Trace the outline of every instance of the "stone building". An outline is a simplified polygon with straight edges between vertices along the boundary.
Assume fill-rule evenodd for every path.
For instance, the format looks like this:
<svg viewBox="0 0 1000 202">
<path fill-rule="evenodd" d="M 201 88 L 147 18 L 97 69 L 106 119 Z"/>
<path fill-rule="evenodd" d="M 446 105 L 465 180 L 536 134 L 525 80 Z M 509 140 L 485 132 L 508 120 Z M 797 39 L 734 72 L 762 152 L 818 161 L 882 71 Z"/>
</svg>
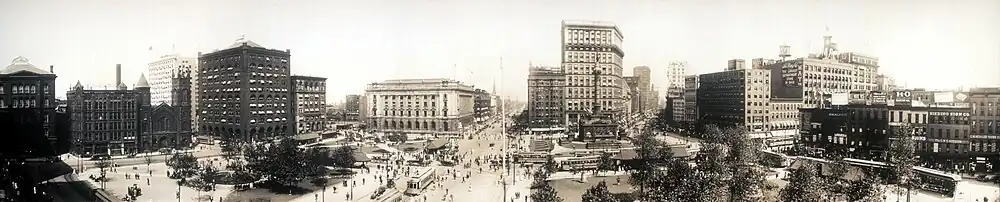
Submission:
<svg viewBox="0 0 1000 202">
<path fill-rule="evenodd" d="M 293 120 L 296 124 L 296 134 L 300 134 L 323 131 L 326 130 L 327 120 L 325 112 L 326 102 L 326 82 L 327 78 L 303 76 L 291 76 L 292 106 L 294 114 Z"/>
<path fill-rule="evenodd" d="M 475 116 L 474 105 L 475 92 L 472 86 L 457 81 L 446 79 L 403 79 L 399 80 L 390 80 L 369 84 L 366 89 L 364 102 L 369 103 L 370 110 L 366 121 L 368 128 L 376 132 L 411 135 L 457 136 L 463 134 L 474 121 Z"/>
</svg>

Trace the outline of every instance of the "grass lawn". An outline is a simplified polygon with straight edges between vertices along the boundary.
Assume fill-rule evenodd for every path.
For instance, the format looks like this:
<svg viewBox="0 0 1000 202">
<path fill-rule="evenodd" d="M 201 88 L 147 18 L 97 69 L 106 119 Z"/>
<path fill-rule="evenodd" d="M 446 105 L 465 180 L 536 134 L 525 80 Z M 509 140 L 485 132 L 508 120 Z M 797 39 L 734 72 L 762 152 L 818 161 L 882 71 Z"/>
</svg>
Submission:
<svg viewBox="0 0 1000 202">
<path fill-rule="evenodd" d="M 550 181 L 549 184 L 558 192 L 558 196 L 562 198 L 564 202 L 581 202 L 582 200 L 581 196 L 589 188 L 596 185 L 603 179 L 606 183 L 611 193 L 633 193 L 632 186 L 628 184 L 629 176 L 627 175 L 620 176 L 621 182 L 620 186 L 615 184 L 617 176 L 603 177 L 593 177 L 587 178 L 587 183 L 580 183 L 578 178 L 574 179 L 565 179 Z M 774 189 L 764 189 L 764 201 L 777 201 L 779 191 L 788 183 L 780 180 L 767 180 L 765 183 L 773 185 Z"/>
<path fill-rule="evenodd" d="M 581 196 L 588 189 L 596 185 L 603 180 L 607 184 L 608 188 L 611 193 L 630 193 L 632 186 L 628 184 L 629 176 L 627 175 L 620 176 L 598 177 L 588 177 L 586 183 L 578 182 L 579 178 L 571 179 L 563 179 L 550 181 L 549 184 L 558 192 L 558 196 L 562 198 L 564 202 L 581 202 L 582 200 Z M 616 178 L 621 178 L 621 184 L 615 186 Z"/>
<path fill-rule="evenodd" d="M 253 201 L 289 201 L 308 194 L 314 191 L 318 191 L 323 188 L 315 186 L 307 180 L 299 183 L 297 188 L 293 188 L 290 194 L 288 191 L 274 192 L 268 188 L 258 187 L 244 191 L 234 191 L 224 198 L 224 202 Z M 329 185 L 341 186 L 339 184 L 348 178 L 329 178 Z M 332 194 L 334 190 L 331 187 L 326 190 L 328 194 Z"/>
</svg>

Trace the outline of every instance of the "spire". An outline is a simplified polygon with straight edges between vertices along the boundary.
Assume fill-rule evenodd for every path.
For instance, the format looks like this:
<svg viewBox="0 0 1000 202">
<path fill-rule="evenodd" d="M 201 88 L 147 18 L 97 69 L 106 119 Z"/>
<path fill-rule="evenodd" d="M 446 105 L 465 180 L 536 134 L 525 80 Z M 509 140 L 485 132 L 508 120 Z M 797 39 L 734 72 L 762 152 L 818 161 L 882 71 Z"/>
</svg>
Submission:
<svg viewBox="0 0 1000 202">
<path fill-rule="evenodd" d="M 143 73 L 136 84 L 135 88 L 149 88 L 150 86 L 147 81 Z"/>
<path fill-rule="evenodd" d="M 83 87 L 80 81 L 78 80 L 74 86 L 73 85 L 73 89 L 83 89 Z"/>
<path fill-rule="evenodd" d="M 495 78 L 493 78 L 492 89 L 492 94 L 495 95 L 496 95 L 496 82 Z"/>
</svg>

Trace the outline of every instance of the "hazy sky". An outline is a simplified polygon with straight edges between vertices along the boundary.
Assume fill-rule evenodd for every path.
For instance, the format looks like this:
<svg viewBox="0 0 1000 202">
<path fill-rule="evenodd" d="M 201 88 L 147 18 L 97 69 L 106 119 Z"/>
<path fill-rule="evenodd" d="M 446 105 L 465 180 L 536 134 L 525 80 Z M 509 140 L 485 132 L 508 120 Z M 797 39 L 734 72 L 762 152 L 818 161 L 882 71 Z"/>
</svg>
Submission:
<svg viewBox="0 0 1000 202">
<path fill-rule="evenodd" d="M 526 99 L 527 64 L 559 65 L 560 20 L 568 19 L 598 20 L 616 22 L 624 34 L 625 74 L 630 75 L 632 66 L 649 65 L 652 69 L 654 83 L 662 86 L 665 66 L 671 61 L 689 61 L 688 74 L 715 72 L 725 68 L 727 59 L 736 58 L 776 57 L 779 44 L 791 45 L 793 57 L 819 51 L 826 26 L 842 51 L 853 51 L 881 57 L 881 71 L 912 87 L 947 88 L 962 86 L 1000 86 L 1000 1 L 989 0 L 943 1 L 801 1 L 720 1 L 587 1 L 583 0 L 431 1 L 407 0 L 388 1 L 210 0 L 201 1 L 125 0 L 64 1 L 33 0 L 29 1 L 6 1 L 0 9 L 0 58 L 8 61 L 22 54 L 42 69 L 55 64 L 59 89 L 66 89 L 78 80 L 87 85 L 99 87 L 113 83 L 115 63 L 123 64 L 123 81 L 131 86 L 147 68 L 152 56 L 148 48 L 152 46 L 156 55 L 174 51 L 190 56 L 226 47 L 242 35 L 264 46 L 275 49 L 291 49 L 293 74 L 327 77 L 330 103 L 341 102 L 345 94 L 362 93 L 365 84 L 392 78 L 457 78 L 490 91 L 494 78 L 505 94 L 516 99 Z M 505 67 L 501 76 L 501 56 Z"/>
</svg>

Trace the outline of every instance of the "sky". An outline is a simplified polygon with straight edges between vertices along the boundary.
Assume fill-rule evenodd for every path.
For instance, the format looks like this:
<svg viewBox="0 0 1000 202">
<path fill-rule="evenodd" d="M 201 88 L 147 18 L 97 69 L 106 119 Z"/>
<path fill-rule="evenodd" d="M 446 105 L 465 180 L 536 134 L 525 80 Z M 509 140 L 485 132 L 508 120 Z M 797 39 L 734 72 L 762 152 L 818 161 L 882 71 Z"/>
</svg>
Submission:
<svg viewBox="0 0 1000 202">
<path fill-rule="evenodd" d="M 272 49 L 291 50 L 292 74 L 327 77 L 328 103 L 342 103 L 346 94 L 362 94 L 366 84 L 391 79 L 416 78 L 453 78 L 483 89 L 500 91 L 503 96 L 518 100 L 526 100 L 528 64 L 556 66 L 560 64 L 560 21 L 565 20 L 597 20 L 617 23 L 624 36 L 624 74 L 630 75 L 633 66 L 650 66 L 654 85 L 665 85 L 665 68 L 671 61 L 687 61 L 687 74 L 701 74 L 724 70 L 728 59 L 776 58 L 779 44 L 791 45 L 792 58 L 821 51 L 823 35 L 831 35 L 842 52 L 856 52 L 880 57 L 881 71 L 908 87 L 943 88 L 1000 86 L 1000 1 L 984 0 L 949 1 L 913 0 L 906 1 L 880 0 L 856 1 L 780 0 L 704 0 L 698 1 L 496 0 L 455 1 L 449 0 L 368 0 L 364 1 L 252 0 L 173 1 L 155 0 L 33 0 L 29 1 L 6 1 L 0 11 L 0 61 L 25 56 L 40 68 L 55 65 L 58 88 L 67 90 L 77 81 L 96 89 L 113 84 L 115 63 L 123 65 L 123 81 L 130 86 L 144 73 L 153 57 L 170 53 L 194 56 L 227 47 L 241 36 Z"/>
</svg>

